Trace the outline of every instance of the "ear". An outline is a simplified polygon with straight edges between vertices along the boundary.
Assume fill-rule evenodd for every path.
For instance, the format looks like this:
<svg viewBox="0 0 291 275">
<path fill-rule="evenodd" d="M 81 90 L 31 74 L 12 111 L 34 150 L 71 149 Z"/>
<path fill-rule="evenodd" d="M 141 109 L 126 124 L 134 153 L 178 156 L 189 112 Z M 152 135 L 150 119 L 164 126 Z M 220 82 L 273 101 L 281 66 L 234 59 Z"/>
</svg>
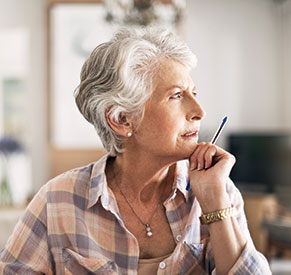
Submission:
<svg viewBox="0 0 291 275">
<path fill-rule="evenodd" d="M 111 128 L 118 134 L 125 137 L 130 137 L 132 133 L 132 124 L 128 116 L 129 115 L 123 114 L 125 113 L 120 113 L 120 115 L 117 121 L 110 116 L 110 108 L 108 108 L 105 113 L 107 121 Z"/>
</svg>

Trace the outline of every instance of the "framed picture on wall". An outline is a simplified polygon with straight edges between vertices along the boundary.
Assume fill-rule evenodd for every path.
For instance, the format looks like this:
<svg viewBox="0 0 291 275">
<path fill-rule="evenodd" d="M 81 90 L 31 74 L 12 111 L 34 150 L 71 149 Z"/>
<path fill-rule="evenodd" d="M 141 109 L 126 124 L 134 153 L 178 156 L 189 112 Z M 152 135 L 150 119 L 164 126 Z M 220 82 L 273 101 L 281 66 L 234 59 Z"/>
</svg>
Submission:
<svg viewBox="0 0 291 275">
<path fill-rule="evenodd" d="M 50 20 L 50 101 L 49 111 L 50 115 L 50 137 L 51 143 L 54 147 L 63 149 L 74 148 L 95 148 L 102 147 L 101 143 L 93 126 L 86 121 L 79 112 L 75 103 L 74 96 L 74 91 L 79 84 L 81 68 L 87 58 L 94 48 L 101 43 L 110 39 L 114 31 L 114 27 L 105 21 L 105 11 L 104 4 L 56 4 L 51 7 L 49 12 Z"/>
</svg>

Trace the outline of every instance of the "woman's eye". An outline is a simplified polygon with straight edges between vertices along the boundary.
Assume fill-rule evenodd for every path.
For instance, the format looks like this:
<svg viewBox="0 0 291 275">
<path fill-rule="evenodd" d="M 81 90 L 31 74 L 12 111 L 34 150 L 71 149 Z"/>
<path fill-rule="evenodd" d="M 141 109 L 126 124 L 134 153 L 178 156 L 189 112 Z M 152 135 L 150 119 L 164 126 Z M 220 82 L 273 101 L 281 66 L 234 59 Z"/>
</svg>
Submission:
<svg viewBox="0 0 291 275">
<path fill-rule="evenodd" d="M 197 91 L 193 91 L 192 93 L 194 97 L 197 97 Z"/>
<path fill-rule="evenodd" d="M 178 92 L 174 94 L 169 98 L 172 99 L 177 99 L 182 98 L 182 93 L 180 92 Z"/>
</svg>

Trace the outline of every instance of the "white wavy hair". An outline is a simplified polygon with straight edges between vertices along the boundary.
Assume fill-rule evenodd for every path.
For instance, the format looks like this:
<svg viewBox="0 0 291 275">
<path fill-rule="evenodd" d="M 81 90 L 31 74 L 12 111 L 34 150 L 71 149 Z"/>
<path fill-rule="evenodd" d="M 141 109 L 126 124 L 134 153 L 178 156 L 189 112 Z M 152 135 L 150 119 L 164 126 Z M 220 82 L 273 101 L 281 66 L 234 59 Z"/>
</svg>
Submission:
<svg viewBox="0 0 291 275">
<path fill-rule="evenodd" d="M 123 143 L 125 138 L 115 132 L 108 123 L 106 117 L 106 112 L 115 122 L 121 122 L 122 116 L 127 115 L 136 120 L 136 128 L 139 126 L 143 118 L 145 104 L 152 92 L 152 81 L 154 76 L 157 72 L 162 61 L 166 58 L 179 62 L 188 68 L 189 70 L 196 65 L 196 58 L 185 43 L 175 35 L 167 30 L 158 27 L 150 28 L 137 29 L 131 28 L 123 28 L 118 31 L 110 41 L 101 44 L 95 48 L 84 64 L 81 71 L 81 80 L 79 85 L 75 91 L 75 98 L 78 108 L 82 114 L 89 122 L 93 124 L 105 148 L 110 155 L 114 156 L 123 151 Z"/>
</svg>

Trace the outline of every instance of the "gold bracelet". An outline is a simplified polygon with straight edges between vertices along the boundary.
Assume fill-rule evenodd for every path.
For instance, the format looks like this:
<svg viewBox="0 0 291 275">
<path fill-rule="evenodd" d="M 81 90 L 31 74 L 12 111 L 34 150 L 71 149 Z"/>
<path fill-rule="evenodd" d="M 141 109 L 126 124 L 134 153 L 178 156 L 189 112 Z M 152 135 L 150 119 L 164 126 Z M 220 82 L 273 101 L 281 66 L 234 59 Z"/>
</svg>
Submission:
<svg viewBox="0 0 291 275">
<path fill-rule="evenodd" d="M 225 219 L 236 215 L 237 213 L 236 208 L 233 206 L 227 208 L 218 210 L 215 211 L 210 213 L 204 214 L 200 216 L 200 220 L 201 224 L 209 224 L 213 222 L 220 221 Z"/>
</svg>

